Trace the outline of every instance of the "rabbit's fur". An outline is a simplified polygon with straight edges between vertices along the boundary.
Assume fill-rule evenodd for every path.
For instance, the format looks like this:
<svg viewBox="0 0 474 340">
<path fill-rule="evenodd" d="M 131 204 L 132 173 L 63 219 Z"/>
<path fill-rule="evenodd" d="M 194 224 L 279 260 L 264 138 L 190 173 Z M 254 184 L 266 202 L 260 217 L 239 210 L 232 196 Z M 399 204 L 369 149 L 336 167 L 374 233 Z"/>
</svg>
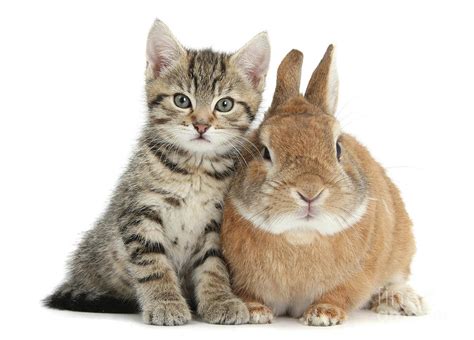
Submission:
<svg viewBox="0 0 474 340">
<path fill-rule="evenodd" d="M 337 105 L 338 81 L 334 61 L 334 48 L 331 45 L 312 76 L 304 96 L 299 94 L 302 59 L 302 53 L 294 49 L 283 60 L 278 70 L 276 90 L 272 104 L 263 122 L 253 137 L 254 146 L 261 150 L 258 157 L 249 153 L 235 177 L 225 204 L 222 231 L 222 248 L 232 274 L 233 290 L 247 303 L 253 323 L 269 323 L 274 315 L 291 315 L 310 325 L 332 325 L 342 322 L 350 310 L 366 305 L 380 313 L 412 315 L 422 314 L 424 310 L 423 300 L 406 284 L 415 247 L 411 221 L 404 207 L 399 191 L 382 168 L 356 139 L 342 132 L 334 114 Z"/>
</svg>

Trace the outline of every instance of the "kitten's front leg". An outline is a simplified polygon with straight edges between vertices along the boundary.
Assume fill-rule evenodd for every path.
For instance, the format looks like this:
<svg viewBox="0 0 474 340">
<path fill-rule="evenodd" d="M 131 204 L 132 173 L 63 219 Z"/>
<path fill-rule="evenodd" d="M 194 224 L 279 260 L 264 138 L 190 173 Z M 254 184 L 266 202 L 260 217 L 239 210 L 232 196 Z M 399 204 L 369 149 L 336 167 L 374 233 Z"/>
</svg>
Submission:
<svg viewBox="0 0 474 340">
<path fill-rule="evenodd" d="M 220 250 L 219 229 L 219 224 L 213 220 L 208 225 L 204 234 L 205 240 L 204 247 L 195 254 L 193 262 L 193 281 L 195 288 L 195 294 L 197 302 L 197 311 L 199 315 L 204 321 L 215 324 L 241 324 L 248 323 L 249 319 L 249 312 L 245 304 L 237 297 L 232 293 L 228 271 L 225 264 Z"/>
<path fill-rule="evenodd" d="M 188 306 L 182 295 L 176 274 L 166 255 L 166 250 L 163 244 L 162 222 L 158 212 L 149 207 L 128 210 L 126 215 L 121 218 L 120 232 L 128 254 L 128 270 L 134 278 L 137 295 L 141 308 L 144 322 L 155 325 L 182 325 L 191 319 L 191 314 Z"/>
</svg>

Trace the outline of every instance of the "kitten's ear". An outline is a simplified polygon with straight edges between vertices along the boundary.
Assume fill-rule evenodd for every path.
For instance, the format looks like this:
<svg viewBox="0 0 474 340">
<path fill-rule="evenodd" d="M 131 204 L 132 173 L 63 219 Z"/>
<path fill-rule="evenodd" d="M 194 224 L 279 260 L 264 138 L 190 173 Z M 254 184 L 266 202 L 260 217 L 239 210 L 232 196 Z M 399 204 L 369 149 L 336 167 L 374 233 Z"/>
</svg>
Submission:
<svg viewBox="0 0 474 340">
<path fill-rule="evenodd" d="M 313 104 L 319 107 L 328 114 L 334 115 L 336 111 L 338 99 L 338 93 L 339 81 L 336 67 L 334 45 L 329 45 L 325 54 L 317 67 L 313 73 L 310 80 L 305 93 L 305 98 Z"/>
<path fill-rule="evenodd" d="M 257 35 L 241 48 L 231 57 L 231 61 L 249 80 L 256 90 L 263 91 L 265 80 L 269 65 L 270 57 L 270 45 L 267 33 L 263 32 Z"/>
<path fill-rule="evenodd" d="M 166 25 L 160 20 L 156 19 L 150 30 L 148 37 L 146 54 L 147 62 L 146 79 L 156 79 L 160 74 L 179 60 L 181 56 L 185 55 L 186 51 L 183 47 L 177 40 Z"/>
</svg>

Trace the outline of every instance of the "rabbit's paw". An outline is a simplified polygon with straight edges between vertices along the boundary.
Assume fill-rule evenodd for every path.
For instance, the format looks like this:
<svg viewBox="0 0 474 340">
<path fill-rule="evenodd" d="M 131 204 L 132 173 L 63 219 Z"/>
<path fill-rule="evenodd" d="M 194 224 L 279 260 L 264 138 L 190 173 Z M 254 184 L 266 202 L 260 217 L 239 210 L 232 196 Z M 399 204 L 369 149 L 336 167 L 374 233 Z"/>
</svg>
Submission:
<svg viewBox="0 0 474 340">
<path fill-rule="evenodd" d="M 268 307 L 260 303 L 256 302 L 250 302 L 246 304 L 249 311 L 250 317 L 249 323 L 254 324 L 264 324 L 271 323 L 273 319 L 273 315 L 272 310 Z"/>
<path fill-rule="evenodd" d="M 424 299 L 417 294 L 408 284 L 392 284 L 385 287 L 372 297 L 370 304 L 370 309 L 375 312 L 380 314 L 395 315 L 417 316 L 426 314 L 428 309 Z"/>
<path fill-rule="evenodd" d="M 314 305 L 311 305 L 305 312 L 300 320 L 306 325 L 313 326 L 330 326 L 339 324 L 343 322 L 346 318 L 346 314 L 344 310 L 336 306 L 329 304 L 318 304 Z"/>
</svg>

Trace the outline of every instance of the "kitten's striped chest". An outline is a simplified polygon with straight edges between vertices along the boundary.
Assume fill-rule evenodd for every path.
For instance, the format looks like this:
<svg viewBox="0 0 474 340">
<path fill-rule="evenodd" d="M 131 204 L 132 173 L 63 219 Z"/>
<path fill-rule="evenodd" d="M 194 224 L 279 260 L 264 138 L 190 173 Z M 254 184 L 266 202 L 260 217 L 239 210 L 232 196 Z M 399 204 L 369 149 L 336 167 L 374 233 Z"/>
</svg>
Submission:
<svg viewBox="0 0 474 340">
<path fill-rule="evenodd" d="M 231 178 L 219 179 L 213 178 L 202 171 L 198 172 L 184 176 L 167 176 L 163 176 L 153 182 L 153 189 L 146 193 L 143 197 L 147 205 L 152 205 L 159 208 L 160 214 L 163 224 L 163 232 L 166 242 L 165 246 L 169 254 L 169 258 L 178 272 L 188 265 L 191 258 L 198 249 L 203 237 L 206 226 L 212 223 L 221 223 L 223 199 Z"/>
<path fill-rule="evenodd" d="M 148 152 L 148 179 L 146 185 L 150 188 L 142 195 L 143 205 L 152 206 L 158 210 L 162 221 L 161 227 L 169 259 L 177 271 L 181 271 L 189 264 L 192 257 L 200 247 L 203 239 L 206 226 L 213 223 L 220 223 L 222 216 L 222 208 L 224 196 L 230 183 L 233 171 L 233 159 L 228 157 L 221 157 L 207 158 L 202 156 L 185 154 L 171 151 L 160 155 L 155 152 Z"/>
<path fill-rule="evenodd" d="M 187 195 L 183 199 L 183 203 L 179 206 L 166 209 L 163 213 L 163 222 L 165 226 L 165 234 L 170 243 L 169 247 L 172 261 L 178 270 L 186 265 L 199 245 L 207 225 L 213 221 L 220 223 L 222 216 L 222 212 L 221 208 L 224 194 L 224 189 L 217 189 L 207 185 L 200 185 L 200 190 L 193 189 L 189 190 Z"/>
</svg>

